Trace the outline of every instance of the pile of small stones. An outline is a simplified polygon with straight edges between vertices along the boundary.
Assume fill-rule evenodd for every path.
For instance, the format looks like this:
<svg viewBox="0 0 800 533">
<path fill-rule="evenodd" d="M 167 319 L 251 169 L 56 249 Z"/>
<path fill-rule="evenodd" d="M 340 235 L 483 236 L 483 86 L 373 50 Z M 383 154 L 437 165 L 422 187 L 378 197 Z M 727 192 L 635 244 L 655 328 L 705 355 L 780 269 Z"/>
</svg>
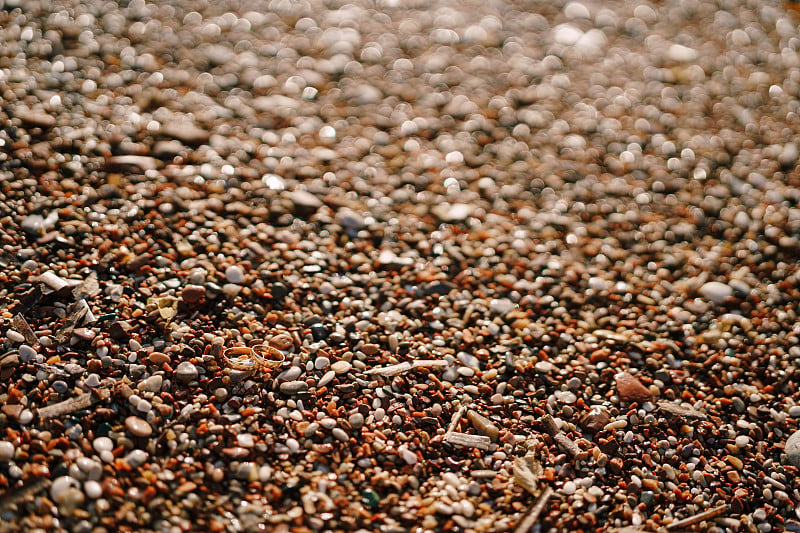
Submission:
<svg viewBox="0 0 800 533">
<path fill-rule="evenodd" d="M 774 0 L 561 1 L 228 0 L 183 2 L 0 0 L 0 525 L 1 531 L 514 531 L 528 517 L 543 531 L 627 530 L 800 531 L 800 393 L 796 377 L 800 348 L 797 303 L 800 299 L 800 37 L 797 14 Z M 267 342 L 286 357 L 275 371 L 244 372 L 225 365 L 224 349 Z"/>
</svg>

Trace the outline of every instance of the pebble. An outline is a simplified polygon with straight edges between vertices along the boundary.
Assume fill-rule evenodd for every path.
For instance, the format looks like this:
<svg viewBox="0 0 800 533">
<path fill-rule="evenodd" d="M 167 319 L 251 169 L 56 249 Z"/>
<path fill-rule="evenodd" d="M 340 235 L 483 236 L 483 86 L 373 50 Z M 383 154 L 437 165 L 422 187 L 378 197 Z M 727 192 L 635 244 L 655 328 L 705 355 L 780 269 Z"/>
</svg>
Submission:
<svg viewBox="0 0 800 533">
<path fill-rule="evenodd" d="M 237 284 L 241 284 L 244 280 L 244 273 L 241 267 L 237 265 L 232 265 L 227 268 L 225 272 L 225 277 L 229 283 Z"/>
<path fill-rule="evenodd" d="M 144 420 L 135 416 L 128 416 L 125 421 L 125 425 L 128 431 L 133 435 L 137 437 L 149 437 L 153 432 L 152 427 Z"/>
<path fill-rule="evenodd" d="M 25 339 L 23 335 L 15 330 L 11 329 L 9 329 L 6 334 L 6 337 L 12 342 L 16 343 L 20 343 L 24 341 Z"/>
<path fill-rule="evenodd" d="M 179 364 L 175 371 L 176 376 L 178 380 L 187 383 L 198 378 L 199 372 L 196 366 L 192 363 L 188 361 L 184 361 Z"/>
<path fill-rule="evenodd" d="M 242 433 L 237 436 L 237 441 L 238 445 L 244 448 L 251 448 L 255 446 L 255 441 L 252 435 L 248 433 Z"/>
<path fill-rule="evenodd" d="M 351 363 L 347 361 L 339 360 L 341 361 L 337 361 L 331 365 L 331 370 L 336 374 L 343 374 L 349 372 L 352 367 Z"/>
<path fill-rule="evenodd" d="M 296 394 L 302 392 L 308 391 L 308 384 L 304 381 L 288 381 L 280 384 L 280 391 L 285 394 Z"/>
<path fill-rule="evenodd" d="M 513 310 L 517 306 L 512 301 L 506 298 L 501 298 L 499 299 L 492 299 L 490 302 L 489 307 L 492 312 L 503 315 L 507 314 Z"/>
<path fill-rule="evenodd" d="M 114 443 L 110 438 L 106 437 L 96 437 L 93 442 L 93 448 L 99 453 L 106 452 L 110 452 L 114 447 Z"/>
<path fill-rule="evenodd" d="M 784 450 L 788 464 L 800 467 L 800 431 L 796 431 L 787 439 Z"/>
<path fill-rule="evenodd" d="M 90 499 L 97 499 L 101 497 L 103 492 L 102 487 L 98 482 L 93 480 L 85 481 L 83 486 L 85 495 Z"/>
<path fill-rule="evenodd" d="M 348 421 L 351 427 L 357 430 L 364 426 L 365 421 L 364 416 L 360 413 L 355 413 L 349 416 Z"/>
<path fill-rule="evenodd" d="M 191 304 L 196 303 L 203 299 L 206 295 L 206 290 L 204 286 L 200 285 L 186 285 L 183 289 L 181 293 L 181 297 L 184 302 Z"/>
<path fill-rule="evenodd" d="M 728 285 L 720 282 L 712 281 L 704 284 L 699 291 L 704 298 L 718 304 L 724 303 L 727 298 L 733 296 L 733 289 Z"/>
<path fill-rule="evenodd" d="M 345 442 L 349 441 L 349 437 L 346 432 L 342 429 L 337 427 L 332 430 L 331 433 L 333 437 L 340 441 Z"/>
<path fill-rule="evenodd" d="M 163 383 L 163 377 L 157 374 L 149 377 L 144 380 L 137 385 L 137 389 L 141 391 L 155 393 L 160 391 Z"/>
<path fill-rule="evenodd" d="M 14 458 L 15 451 L 15 447 L 12 442 L 4 441 L 0 441 L 0 462 L 7 462 Z"/>
<path fill-rule="evenodd" d="M 320 387 L 324 387 L 330 383 L 334 378 L 336 374 L 333 370 L 329 370 L 321 377 L 318 383 L 319 388 Z"/>
<path fill-rule="evenodd" d="M 649 401 L 651 397 L 650 391 L 635 377 L 622 371 L 615 376 L 615 381 L 618 395 L 622 401 L 642 403 Z"/>
<path fill-rule="evenodd" d="M 34 360 L 37 355 L 37 351 L 28 345 L 22 344 L 19 348 L 19 354 L 20 360 L 24 362 L 28 362 Z"/>
<path fill-rule="evenodd" d="M 53 480 L 50 490 L 50 493 L 52 500 L 59 504 L 65 503 L 69 500 L 75 500 L 75 496 L 70 489 L 81 487 L 79 481 L 69 476 L 61 476 Z"/>
</svg>

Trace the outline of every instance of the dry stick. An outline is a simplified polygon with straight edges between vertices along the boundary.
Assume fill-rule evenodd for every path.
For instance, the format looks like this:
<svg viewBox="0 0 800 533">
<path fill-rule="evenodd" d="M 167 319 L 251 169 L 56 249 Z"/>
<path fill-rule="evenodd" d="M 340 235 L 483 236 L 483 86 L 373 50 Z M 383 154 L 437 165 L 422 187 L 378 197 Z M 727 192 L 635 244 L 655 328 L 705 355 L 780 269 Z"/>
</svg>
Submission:
<svg viewBox="0 0 800 533">
<path fill-rule="evenodd" d="M 515 533 L 529 533 L 537 521 L 540 515 L 553 493 L 553 489 L 547 485 L 542 492 L 542 493 L 515 530 Z"/>
<path fill-rule="evenodd" d="M 666 527 L 666 529 L 671 531 L 685 528 L 706 520 L 717 517 L 728 510 L 728 504 L 723 504 L 716 507 L 687 518 L 673 522 Z"/>
<path fill-rule="evenodd" d="M 96 403 L 109 397 L 111 392 L 106 388 L 97 388 L 96 394 L 88 393 L 82 394 L 76 397 L 70 398 L 61 402 L 38 409 L 38 414 L 41 420 L 46 420 L 58 417 L 62 415 L 71 413 L 78 410 L 85 409 Z"/>
<path fill-rule="evenodd" d="M 560 448 L 572 458 L 579 456 L 582 452 L 575 442 L 565 435 L 558 427 L 554 419 L 549 415 L 544 415 L 541 420 L 545 427 L 546 432 L 552 437 Z"/>
<path fill-rule="evenodd" d="M 453 432 L 457 427 L 465 413 L 467 409 L 467 405 L 464 403 L 452 417 L 446 433 L 449 434 Z"/>
</svg>

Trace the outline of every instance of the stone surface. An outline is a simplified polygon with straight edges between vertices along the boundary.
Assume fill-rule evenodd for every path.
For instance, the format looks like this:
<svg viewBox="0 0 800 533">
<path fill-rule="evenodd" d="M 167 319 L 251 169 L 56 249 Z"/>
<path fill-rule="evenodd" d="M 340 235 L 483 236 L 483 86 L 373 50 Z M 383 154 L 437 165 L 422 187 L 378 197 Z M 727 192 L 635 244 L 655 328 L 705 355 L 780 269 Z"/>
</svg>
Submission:
<svg viewBox="0 0 800 533">
<path fill-rule="evenodd" d="M 622 401 L 642 403 L 649 401 L 651 397 L 650 391 L 635 377 L 628 373 L 622 372 L 615 375 L 615 382 L 618 395 Z"/>
</svg>

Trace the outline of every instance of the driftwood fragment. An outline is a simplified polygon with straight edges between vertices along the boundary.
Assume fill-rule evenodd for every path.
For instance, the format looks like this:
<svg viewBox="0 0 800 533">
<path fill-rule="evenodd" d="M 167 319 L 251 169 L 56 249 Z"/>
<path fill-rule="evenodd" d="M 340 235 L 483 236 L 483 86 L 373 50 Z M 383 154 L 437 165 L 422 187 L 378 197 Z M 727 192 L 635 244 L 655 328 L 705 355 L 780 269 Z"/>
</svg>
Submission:
<svg viewBox="0 0 800 533">
<path fill-rule="evenodd" d="M 456 432 L 450 432 L 445 435 L 444 441 L 457 446 L 475 448 L 482 450 L 488 450 L 491 444 L 491 438 L 481 435 L 474 435 Z"/>
<path fill-rule="evenodd" d="M 561 450 L 568 454 L 572 458 L 580 457 L 583 453 L 576 443 L 569 438 L 561 431 L 553 418 L 549 415 L 544 415 L 541 420 L 545 427 L 545 431 L 552 437 Z"/>
<path fill-rule="evenodd" d="M 444 367 L 448 365 L 447 361 L 435 359 L 428 359 L 426 360 L 406 361 L 392 365 L 371 369 L 366 372 L 369 375 L 379 375 L 385 377 L 390 377 L 402 374 L 416 368 Z"/>
<path fill-rule="evenodd" d="M 671 523 L 665 528 L 670 531 L 683 529 L 704 521 L 715 518 L 728 510 L 728 504 L 723 504 L 718 506 L 694 515 Z"/>
<path fill-rule="evenodd" d="M 553 493 L 553 489 L 549 486 L 544 488 L 540 496 L 527 513 L 515 530 L 515 533 L 529 533 L 536 524 L 542 512 L 545 508 L 549 500 Z"/>
<path fill-rule="evenodd" d="M 92 405 L 108 398 L 111 394 L 108 388 L 104 387 L 93 390 L 95 392 L 85 393 L 80 395 L 55 404 L 39 408 L 37 412 L 41 420 L 46 420 L 56 418 L 69 413 L 90 407 Z"/>
<path fill-rule="evenodd" d="M 672 415 L 703 420 L 707 418 L 706 414 L 694 408 L 684 406 L 676 402 L 664 401 L 657 402 L 658 409 Z"/>
</svg>

